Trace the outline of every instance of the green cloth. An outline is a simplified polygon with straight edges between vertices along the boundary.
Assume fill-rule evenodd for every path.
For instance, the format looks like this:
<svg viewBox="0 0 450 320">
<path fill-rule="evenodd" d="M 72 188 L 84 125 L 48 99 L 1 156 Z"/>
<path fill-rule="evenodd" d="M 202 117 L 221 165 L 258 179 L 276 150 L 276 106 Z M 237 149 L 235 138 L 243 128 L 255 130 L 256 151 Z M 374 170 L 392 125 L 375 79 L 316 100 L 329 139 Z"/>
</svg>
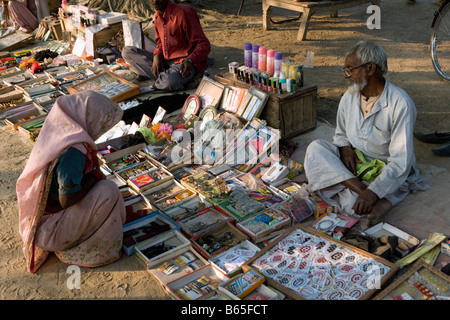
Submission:
<svg viewBox="0 0 450 320">
<path fill-rule="evenodd" d="M 359 149 L 354 149 L 356 154 L 361 163 L 356 163 L 357 177 L 358 179 L 363 180 L 368 182 L 372 182 L 382 171 L 386 164 L 382 161 L 378 159 L 375 159 L 370 162 L 367 162 L 363 154 Z"/>
</svg>

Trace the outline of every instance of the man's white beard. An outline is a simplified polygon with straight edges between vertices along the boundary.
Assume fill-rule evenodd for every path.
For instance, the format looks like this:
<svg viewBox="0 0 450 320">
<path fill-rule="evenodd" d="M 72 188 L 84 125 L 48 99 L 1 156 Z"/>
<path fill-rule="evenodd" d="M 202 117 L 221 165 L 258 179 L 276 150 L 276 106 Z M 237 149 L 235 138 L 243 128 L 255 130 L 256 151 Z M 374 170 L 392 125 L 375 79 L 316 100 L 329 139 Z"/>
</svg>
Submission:
<svg viewBox="0 0 450 320">
<path fill-rule="evenodd" d="M 355 82 L 352 84 L 348 86 L 348 92 L 352 95 L 354 95 L 358 93 L 362 90 L 364 89 L 364 88 L 367 84 L 367 80 L 365 79 L 364 78 L 363 82 L 359 83 Z"/>
</svg>

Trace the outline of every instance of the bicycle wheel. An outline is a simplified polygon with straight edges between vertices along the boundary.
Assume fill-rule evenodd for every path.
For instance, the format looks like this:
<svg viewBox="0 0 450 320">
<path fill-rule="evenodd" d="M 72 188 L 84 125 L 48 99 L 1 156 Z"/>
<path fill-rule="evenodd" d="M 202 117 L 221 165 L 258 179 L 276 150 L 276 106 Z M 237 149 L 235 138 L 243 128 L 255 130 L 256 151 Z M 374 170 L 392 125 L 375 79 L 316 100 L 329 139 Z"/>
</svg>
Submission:
<svg viewBox="0 0 450 320">
<path fill-rule="evenodd" d="M 432 33 L 431 38 L 431 53 L 432 61 L 434 68 L 438 74 L 446 80 L 450 81 L 450 1 L 444 8 L 436 13 L 437 15 L 436 20 L 434 24 Z"/>
</svg>

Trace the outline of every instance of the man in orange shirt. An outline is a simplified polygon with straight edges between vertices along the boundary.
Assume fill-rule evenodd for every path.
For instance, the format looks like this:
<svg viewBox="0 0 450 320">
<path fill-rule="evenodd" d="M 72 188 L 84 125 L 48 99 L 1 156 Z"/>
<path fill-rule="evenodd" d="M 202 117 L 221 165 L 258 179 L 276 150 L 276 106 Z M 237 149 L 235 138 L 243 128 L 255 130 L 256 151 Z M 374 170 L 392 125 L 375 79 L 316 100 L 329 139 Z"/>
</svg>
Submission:
<svg viewBox="0 0 450 320">
<path fill-rule="evenodd" d="M 125 60 L 139 75 L 139 80 L 156 79 L 155 86 L 156 89 L 173 91 L 182 90 L 194 78 L 202 75 L 206 69 L 208 59 L 208 55 L 211 49 L 210 43 L 203 31 L 197 12 L 191 7 L 186 5 L 173 3 L 169 0 L 150 0 L 152 6 L 156 11 L 154 19 L 156 48 L 153 52 L 135 47 L 127 46 L 123 48 L 122 55 Z"/>
</svg>

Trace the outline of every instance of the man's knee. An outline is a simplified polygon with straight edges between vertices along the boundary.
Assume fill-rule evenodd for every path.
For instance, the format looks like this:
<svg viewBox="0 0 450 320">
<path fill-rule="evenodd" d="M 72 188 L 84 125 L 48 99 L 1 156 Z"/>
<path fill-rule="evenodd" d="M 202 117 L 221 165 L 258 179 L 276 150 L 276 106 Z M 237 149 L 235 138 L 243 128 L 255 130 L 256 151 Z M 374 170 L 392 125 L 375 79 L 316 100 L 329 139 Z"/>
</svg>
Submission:
<svg viewBox="0 0 450 320">
<path fill-rule="evenodd" d="M 184 88 L 184 84 L 182 80 L 181 75 L 179 72 L 165 72 L 163 76 L 162 74 L 155 83 L 155 85 L 158 89 L 163 90 L 174 91 L 181 90 Z"/>
<path fill-rule="evenodd" d="M 137 47 L 131 46 L 124 46 L 121 53 L 122 53 L 122 57 L 126 60 L 130 58 L 132 55 L 137 53 L 136 48 L 137 50 Z"/>
<path fill-rule="evenodd" d="M 318 154 L 322 153 L 324 150 L 325 149 L 330 150 L 330 147 L 331 149 L 333 145 L 329 142 L 324 140 L 319 139 L 312 141 L 308 146 L 306 152 L 308 154 Z"/>
</svg>

